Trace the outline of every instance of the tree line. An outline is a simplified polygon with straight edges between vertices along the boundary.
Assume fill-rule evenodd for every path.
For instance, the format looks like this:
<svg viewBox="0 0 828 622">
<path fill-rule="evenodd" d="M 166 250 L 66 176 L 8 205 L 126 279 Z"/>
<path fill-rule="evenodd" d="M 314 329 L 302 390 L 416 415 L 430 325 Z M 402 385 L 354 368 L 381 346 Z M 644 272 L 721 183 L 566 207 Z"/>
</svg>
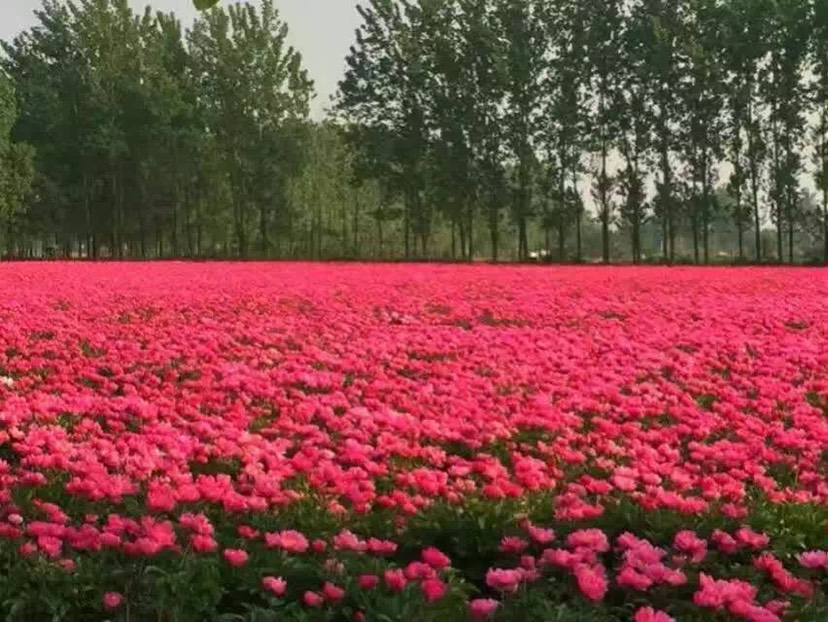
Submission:
<svg viewBox="0 0 828 622">
<path fill-rule="evenodd" d="M 655 233 L 659 249 L 647 249 L 668 261 L 677 261 L 682 240 L 696 263 L 712 261 L 712 235 L 724 226 L 733 231 L 734 255 L 741 259 L 792 261 L 805 257 L 828 259 L 828 6 L 826 0 L 371 0 L 359 8 L 362 20 L 336 105 L 366 176 L 376 180 L 404 206 L 405 254 L 425 254 L 436 223 L 450 227 L 460 256 L 475 256 L 475 230 L 481 215 L 489 234 L 488 252 L 498 259 L 505 219 L 510 224 L 518 259 L 528 259 L 532 226 L 543 232 L 543 251 L 558 258 L 585 259 L 582 231 L 597 222 L 601 232 L 600 258 L 611 261 L 611 238 L 618 233 L 627 239 L 629 259 L 641 261 L 645 242 Z"/>
<path fill-rule="evenodd" d="M 172 14 L 133 11 L 126 0 L 43 0 L 34 26 L 3 45 L 0 80 L 0 247 L 7 256 L 129 257 L 354 258 L 520 259 L 714 262 L 726 253 L 730 259 L 789 262 L 828 259 L 828 0 L 368 0 L 358 7 L 361 20 L 329 118 L 313 121 L 308 114 L 315 89 L 273 1 L 218 6 L 202 13 L 188 29 Z"/>
</svg>

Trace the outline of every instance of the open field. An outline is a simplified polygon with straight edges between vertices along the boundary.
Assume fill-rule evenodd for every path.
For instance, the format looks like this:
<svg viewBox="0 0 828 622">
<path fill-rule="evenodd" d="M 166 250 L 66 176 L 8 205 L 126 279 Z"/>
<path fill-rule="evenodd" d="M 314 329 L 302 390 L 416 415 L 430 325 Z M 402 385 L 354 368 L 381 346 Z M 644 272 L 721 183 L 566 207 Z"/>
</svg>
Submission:
<svg viewBox="0 0 828 622">
<path fill-rule="evenodd" d="M 0 618 L 12 620 L 466 620 L 777 620 L 828 620 L 828 273 L 811 269 L 517 268 L 482 266 L 259 264 L 55 264 L 0 264 Z"/>
</svg>

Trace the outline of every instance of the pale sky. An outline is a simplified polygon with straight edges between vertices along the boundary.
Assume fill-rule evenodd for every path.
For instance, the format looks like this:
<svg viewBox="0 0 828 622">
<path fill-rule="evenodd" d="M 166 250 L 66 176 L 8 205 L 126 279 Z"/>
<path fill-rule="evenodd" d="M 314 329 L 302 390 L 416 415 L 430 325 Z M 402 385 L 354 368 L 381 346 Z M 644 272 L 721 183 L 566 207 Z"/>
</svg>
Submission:
<svg viewBox="0 0 828 622">
<path fill-rule="evenodd" d="M 344 59 L 354 38 L 354 32 L 358 25 L 357 0 L 275 0 L 282 17 L 289 25 L 291 42 L 302 54 L 305 65 L 316 84 L 317 96 L 312 106 L 314 116 L 319 119 L 328 103 L 345 68 Z M 0 0 L 0 38 L 7 40 L 14 37 L 19 31 L 31 26 L 35 21 L 33 11 L 41 5 L 41 0 Z M 187 26 L 196 13 L 190 0 L 130 0 L 130 4 L 139 11 L 148 4 L 158 10 L 175 12 Z M 260 0 L 251 0 L 255 5 Z"/>
</svg>

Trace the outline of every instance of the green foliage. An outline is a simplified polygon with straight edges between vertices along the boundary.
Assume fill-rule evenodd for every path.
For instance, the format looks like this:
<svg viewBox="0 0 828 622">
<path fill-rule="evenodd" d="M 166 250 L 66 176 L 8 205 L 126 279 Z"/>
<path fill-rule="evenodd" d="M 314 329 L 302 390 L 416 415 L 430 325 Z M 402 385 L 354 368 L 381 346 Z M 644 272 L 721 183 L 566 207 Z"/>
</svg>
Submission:
<svg viewBox="0 0 828 622">
<path fill-rule="evenodd" d="M 196 9 L 203 11 L 209 9 L 218 4 L 219 0 L 193 0 L 193 3 Z"/>
<path fill-rule="evenodd" d="M 408 519 L 400 530 L 392 512 L 377 510 L 371 513 L 337 516 L 327 513 L 317 501 L 299 502 L 277 513 L 232 517 L 215 507 L 201 506 L 192 509 L 207 512 L 220 542 L 247 548 L 251 554 L 248 563 L 238 569 L 228 565 L 218 553 L 197 553 L 186 546 L 180 554 L 166 552 L 147 560 L 113 552 L 71 553 L 76 568 L 70 573 L 41 557 L 20 558 L 13 541 L 0 543 L 0 566 L 6 578 L 0 586 L 0 612 L 6 620 L 102 620 L 101 594 L 108 590 L 124 593 L 126 607 L 115 614 L 115 619 L 160 619 L 186 622 L 204 620 L 345 620 L 362 610 L 369 620 L 466 620 L 468 598 L 497 596 L 486 586 L 485 573 L 490 567 L 515 568 L 519 558 L 497 550 L 502 535 L 521 535 L 520 521 L 525 517 L 556 530 L 558 544 L 574 529 L 601 528 L 612 540 L 627 531 L 667 549 L 678 531 L 689 528 L 708 539 L 716 528 L 731 532 L 745 524 L 772 537 L 770 550 L 791 569 L 799 552 L 827 547 L 825 528 L 828 517 L 825 506 L 771 503 L 758 494 L 750 501 L 751 515 L 741 520 L 728 519 L 714 510 L 693 516 L 665 510 L 645 510 L 621 496 L 609 503 L 603 516 L 575 524 L 551 520 L 550 496 L 540 494 L 526 498 L 495 501 L 471 497 L 461 506 L 439 502 Z M 775 597 L 769 578 L 752 567 L 753 554 L 747 550 L 726 556 L 712 548 L 701 565 L 686 568 L 691 583 L 686 586 L 653 589 L 644 594 L 613 585 L 603 602 L 595 605 L 582 598 L 572 577 L 562 570 L 545 569 L 541 580 L 521 587 L 517 594 L 505 597 L 494 619 L 508 621 L 575 620 L 628 621 L 637 607 L 649 605 L 663 609 L 680 620 L 701 621 L 711 615 L 691 602 L 699 571 L 718 578 L 742 578 L 758 586 L 762 601 Z M 239 539 L 236 524 L 247 524 L 265 532 L 298 527 L 309 537 L 329 538 L 345 527 L 364 537 L 391 538 L 400 545 L 396 553 L 386 558 L 341 551 L 293 556 Z M 436 546 L 452 559 L 452 568 L 443 576 L 449 587 L 445 598 L 436 603 L 426 603 L 415 581 L 398 594 L 381 586 L 367 592 L 355 584 L 360 574 L 382 574 L 388 568 L 400 568 L 418 558 L 424 546 Z M 817 593 L 812 601 L 794 597 L 786 619 L 817 622 L 828 612 L 824 576 L 813 573 Z M 300 603 L 305 590 L 318 590 L 326 580 L 345 588 L 346 596 L 340 604 L 313 611 Z M 287 594 L 279 599 L 260 588 L 262 576 L 282 576 L 288 581 Z M 69 503 L 60 486 L 54 489 L 54 500 L 79 517 L 98 508 Z M 622 562 L 612 551 L 601 558 L 611 572 Z M 326 561 L 332 557 L 345 565 L 343 575 Z M 542 548 L 533 544 L 531 552 L 537 556 Z"/>
<path fill-rule="evenodd" d="M 34 174 L 34 150 L 29 144 L 12 141 L 12 131 L 16 121 L 17 111 L 13 84 L 4 73 L 0 73 L 0 223 L 4 224 L 3 231 L 6 236 L 7 248 L 13 244 L 14 229 L 17 221 L 26 209 L 26 200 L 30 192 Z"/>
<path fill-rule="evenodd" d="M 321 123 L 308 120 L 313 86 L 273 1 L 240 4 L 193 0 L 202 13 L 188 32 L 173 15 L 134 12 L 126 0 L 43 0 L 36 26 L 4 45 L 3 68 L 11 83 L 0 88 L 0 132 L 4 137 L 0 208 L 7 254 L 101 257 L 239 257 L 528 259 L 533 249 L 549 260 L 614 259 L 713 262 L 725 251 L 740 260 L 810 260 L 828 253 L 827 9 L 824 0 L 368 0 L 358 5 L 360 23 L 329 119 Z M 811 158 L 819 207 L 803 189 Z M 762 243 L 769 225 L 775 229 L 775 244 Z"/>
</svg>

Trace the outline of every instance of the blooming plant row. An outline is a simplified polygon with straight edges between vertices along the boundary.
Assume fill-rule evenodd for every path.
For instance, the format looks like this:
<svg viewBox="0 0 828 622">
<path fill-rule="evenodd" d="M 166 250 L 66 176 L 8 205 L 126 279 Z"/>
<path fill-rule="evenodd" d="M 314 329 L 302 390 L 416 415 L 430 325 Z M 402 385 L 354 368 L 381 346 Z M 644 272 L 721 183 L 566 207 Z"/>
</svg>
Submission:
<svg viewBox="0 0 828 622">
<path fill-rule="evenodd" d="M 0 613 L 7 620 L 558 620 L 662 622 L 673 620 L 819 621 L 828 619 L 828 280 L 819 270 L 612 269 L 258 264 L 9 264 L 0 266 Z"/>
</svg>

